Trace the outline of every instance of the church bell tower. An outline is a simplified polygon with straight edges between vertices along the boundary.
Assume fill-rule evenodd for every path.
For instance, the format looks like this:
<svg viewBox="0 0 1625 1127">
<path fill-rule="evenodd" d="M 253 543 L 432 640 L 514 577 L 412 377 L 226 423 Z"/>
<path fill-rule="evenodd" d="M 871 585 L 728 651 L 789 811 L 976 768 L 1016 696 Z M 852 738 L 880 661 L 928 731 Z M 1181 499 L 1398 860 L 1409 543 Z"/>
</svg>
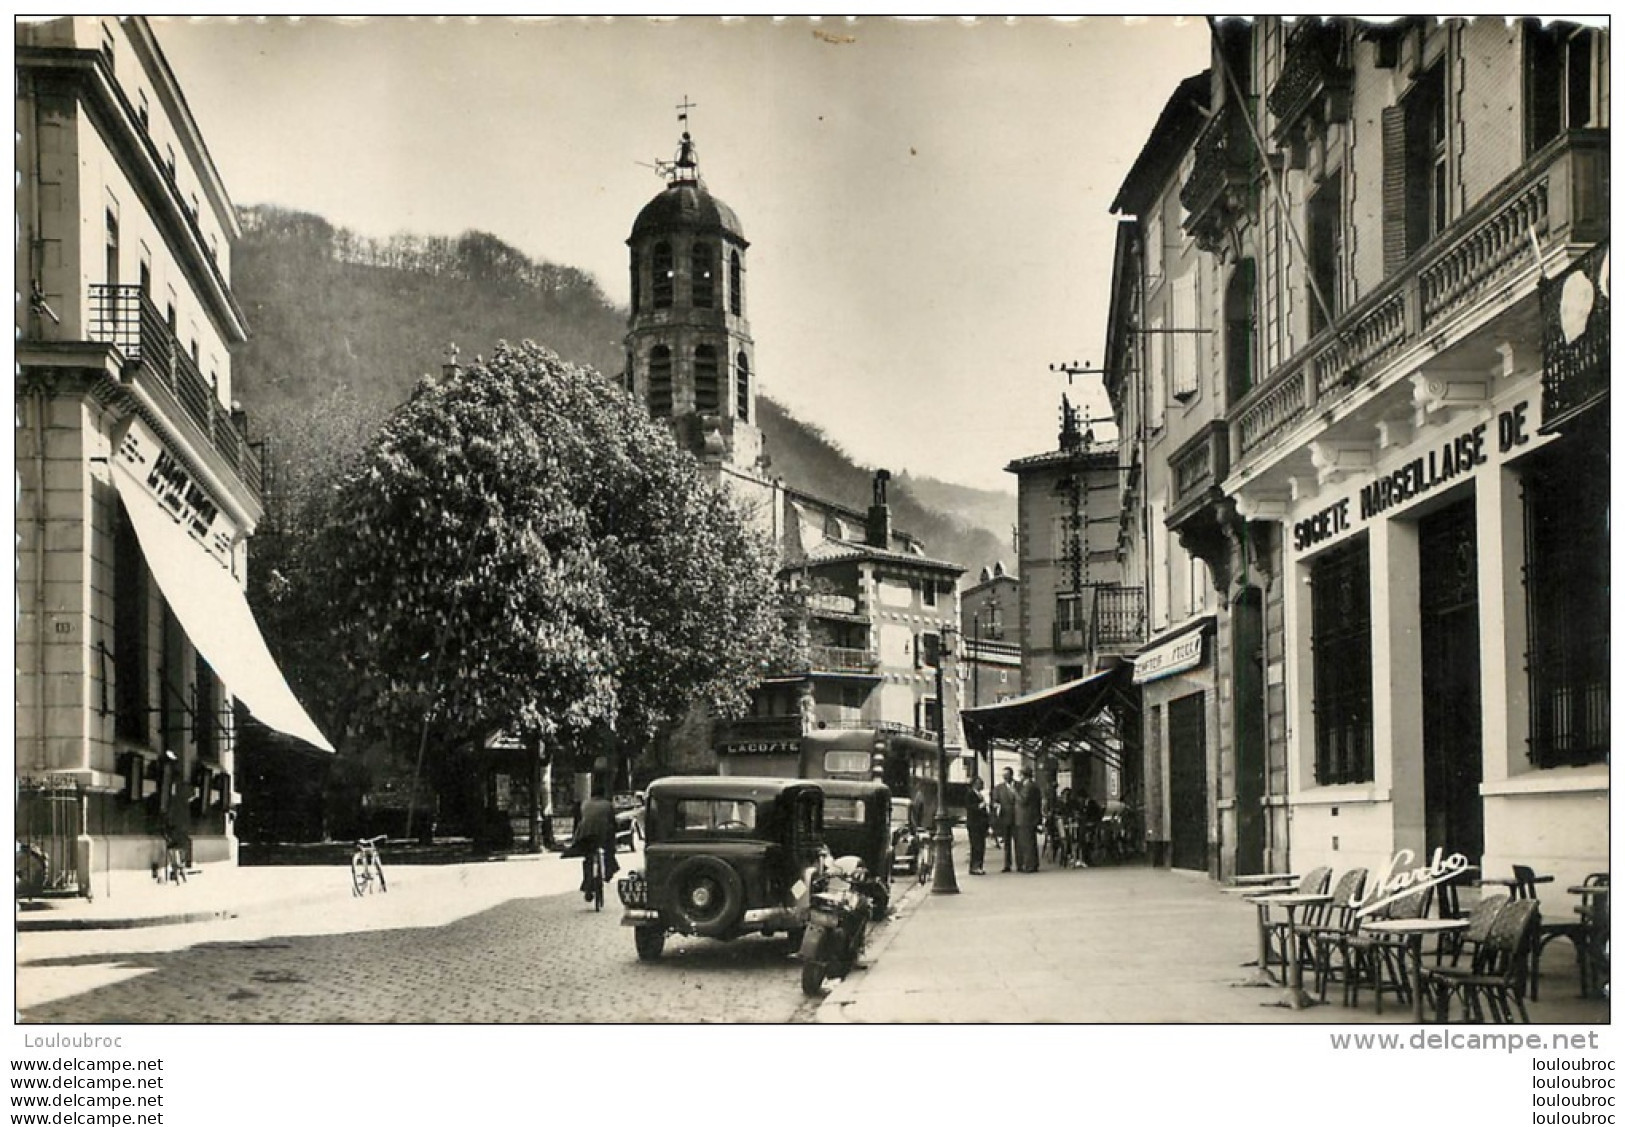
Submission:
<svg viewBox="0 0 1625 1127">
<path fill-rule="evenodd" d="M 630 233 L 631 309 L 626 340 L 626 386 L 654 418 L 669 420 L 680 444 L 709 466 L 758 475 L 763 448 L 756 407 L 756 373 L 745 288 L 747 241 L 734 211 L 708 191 L 700 175 L 696 147 L 687 127 L 689 104 L 685 99 L 678 118 L 683 128 L 674 160 L 656 164 L 668 185 L 639 212 Z"/>
</svg>

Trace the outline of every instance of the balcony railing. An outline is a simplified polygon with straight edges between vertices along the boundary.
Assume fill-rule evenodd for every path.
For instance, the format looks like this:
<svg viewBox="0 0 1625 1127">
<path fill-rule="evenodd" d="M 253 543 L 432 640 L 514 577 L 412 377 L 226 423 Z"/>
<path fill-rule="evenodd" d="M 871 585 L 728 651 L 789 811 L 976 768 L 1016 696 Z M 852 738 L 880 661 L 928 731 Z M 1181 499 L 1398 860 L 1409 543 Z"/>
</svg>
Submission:
<svg viewBox="0 0 1625 1127">
<path fill-rule="evenodd" d="M 1276 121 L 1275 138 L 1284 141 L 1319 110 L 1320 119 L 1327 122 L 1345 120 L 1354 76 L 1343 55 L 1343 30 L 1338 22 L 1306 19 L 1299 23 L 1287 41 L 1281 72 L 1268 95 L 1267 104 Z"/>
<path fill-rule="evenodd" d="M 1174 452 L 1170 459 L 1173 492 L 1169 507 L 1170 519 L 1179 514 L 1185 507 L 1194 504 L 1210 490 L 1216 488 L 1228 471 L 1228 430 L 1222 422 L 1216 420 L 1206 426 Z"/>
<path fill-rule="evenodd" d="M 1242 400 L 1230 414 L 1229 455 L 1238 466 L 1268 447 L 1276 437 L 1308 417 L 1322 414 L 1401 349 L 1423 339 L 1482 300 L 1498 301 L 1506 284 L 1521 271 L 1534 269 L 1529 232 L 1544 246 L 1557 242 L 1593 239 L 1605 234 L 1608 163 L 1608 135 L 1601 131 L 1575 131 L 1549 147 L 1450 227 L 1438 240 L 1344 315 Z"/>
<path fill-rule="evenodd" d="M 1605 398 L 1610 390 L 1610 291 L 1606 278 L 1599 275 L 1609 259 L 1609 242 L 1597 244 L 1565 272 L 1541 285 L 1543 333 L 1543 380 L 1542 431 L 1550 432 Z"/>
<path fill-rule="evenodd" d="M 1192 172 L 1180 190 L 1180 202 L 1189 215 L 1183 226 L 1204 250 L 1215 251 L 1222 246 L 1226 231 L 1247 208 L 1252 179 L 1257 169 L 1254 144 L 1248 134 L 1243 108 L 1230 101 L 1202 129 L 1193 147 Z"/>
<path fill-rule="evenodd" d="M 803 733 L 802 719 L 799 715 L 782 716 L 747 716 L 717 721 L 714 727 L 714 739 L 720 743 L 766 740 L 798 739 Z"/>
<path fill-rule="evenodd" d="M 878 659 L 867 649 L 814 644 L 808 647 L 809 669 L 814 672 L 853 673 L 872 674 L 878 666 Z"/>
<path fill-rule="evenodd" d="M 232 470 L 236 472 L 257 499 L 262 495 L 264 482 L 260 455 L 247 442 L 230 412 L 217 400 L 215 390 L 183 349 L 152 302 L 138 285 L 91 285 L 90 339 L 117 346 L 126 362 L 126 375 L 153 392 L 155 398 L 172 406 L 172 414 L 189 416 Z"/>
<path fill-rule="evenodd" d="M 1098 587 L 1095 592 L 1094 611 L 1092 622 L 1096 650 L 1139 644 L 1145 640 L 1146 614 L 1144 590 L 1138 587 Z"/>
</svg>

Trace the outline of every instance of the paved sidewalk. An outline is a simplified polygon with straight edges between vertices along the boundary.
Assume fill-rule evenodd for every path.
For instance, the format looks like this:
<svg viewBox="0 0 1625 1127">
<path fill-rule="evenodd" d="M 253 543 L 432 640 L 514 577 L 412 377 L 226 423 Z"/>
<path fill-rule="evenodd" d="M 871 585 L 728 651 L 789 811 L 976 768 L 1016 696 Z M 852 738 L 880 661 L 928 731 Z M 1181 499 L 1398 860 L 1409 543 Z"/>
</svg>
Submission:
<svg viewBox="0 0 1625 1127">
<path fill-rule="evenodd" d="M 354 899 L 347 865 L 287 865 L 235 866 L 208 865 L 181 884 L 161 884 L 140 873 L 121 873 L 93 899 L 78 896 L 43 898 L 14 906 L 17 932 L 130 929 L 222 920 L 326 902 L 342 904 Z M 440 865 L 389 865 L 386 857 L 386 874 L 391 890 L 484 886 L 493 894 L 500 886 L 519 881 L 516 887 L 535 882 L 534 864 L 559 864 L 557 854 L 518 854 L 489 860 Z"/>
<path fill-rule="evenodd" d="M 1241 965 L 1256 953 L 1256 909 L 1220 891 L 1205 875 L 1140 867 L 1110 867 L 971 876 L 958 864 L 960 895 L 908 895 L 863 969 L 835 986 L 816 1015 L 819 1022 L 1160 1023 L 1409 1023 L 1412 1010 L 1388 997 L 1379 1016 L 1366 993 L 1355 1010 L 1342 1007 L 1340 987 L 1334 984 L 1327 1003 L 1298 1013 L 1275 1005 L 1279 990 L 1232 986 L 1252 972 Z M 1535 1023 L 1607 1023 L 1608 1002 L 1580 1000 L 1573 949 L 1554 942 L 1542 960 L 1541 1002 L 1528 1004 Z"/>
</svg>

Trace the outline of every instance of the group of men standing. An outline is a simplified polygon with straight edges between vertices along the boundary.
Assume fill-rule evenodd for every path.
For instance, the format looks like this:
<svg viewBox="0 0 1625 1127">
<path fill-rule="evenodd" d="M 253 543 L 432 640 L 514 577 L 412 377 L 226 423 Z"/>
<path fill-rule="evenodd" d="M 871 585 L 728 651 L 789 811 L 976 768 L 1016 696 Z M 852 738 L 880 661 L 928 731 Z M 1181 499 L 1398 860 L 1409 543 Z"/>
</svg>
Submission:
<svg viewBox="0 0 1625 1127">
<path fill-rule="evenodd" d="M 1003 772 L 1003 781 L 995 788 L 990 802 L 983 796 L 981 777 L 973 778 L 971 794 L 967 806 L 967 826 L 971 844 L 970 875 L 983 875 L 985 871 L 985 843 L 990 828 L 1004 850 L 1004 871 L 1035 872 L 1039 866 L 1038 832 L 1043 820 L 1043 793 L 1036 781 L 1032 768 L 1023 767 L 1019 783 L 1012 768 L 1006 767 Z"/>
</svg>

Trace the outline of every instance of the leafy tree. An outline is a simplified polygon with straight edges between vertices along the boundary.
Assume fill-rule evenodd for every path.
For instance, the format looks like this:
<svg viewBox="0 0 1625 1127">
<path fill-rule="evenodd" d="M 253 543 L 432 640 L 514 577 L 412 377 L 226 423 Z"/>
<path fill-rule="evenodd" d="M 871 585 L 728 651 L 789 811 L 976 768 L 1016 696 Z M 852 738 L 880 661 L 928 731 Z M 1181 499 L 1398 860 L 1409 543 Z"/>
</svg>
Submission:
<svg viewBox="0 0 1625 1127">
<path fill-rule="evenodd" d="M 426 378 L 383 428 L 335 494 L 305 580 L 326 594 L 333 647 L 366 690 L 369 713 L 399 732 L 412 729 L 431 708 L 441 746 L 502 730 L 557 741 L 594 729 L 639 742 L 699 699 L 726 711 L 740 705 L 779 634 L 771 551 L 724 492 L 703 480 L 695 463 L 612 382 L 528 341 L 439 379 Z"/>
</svg>

